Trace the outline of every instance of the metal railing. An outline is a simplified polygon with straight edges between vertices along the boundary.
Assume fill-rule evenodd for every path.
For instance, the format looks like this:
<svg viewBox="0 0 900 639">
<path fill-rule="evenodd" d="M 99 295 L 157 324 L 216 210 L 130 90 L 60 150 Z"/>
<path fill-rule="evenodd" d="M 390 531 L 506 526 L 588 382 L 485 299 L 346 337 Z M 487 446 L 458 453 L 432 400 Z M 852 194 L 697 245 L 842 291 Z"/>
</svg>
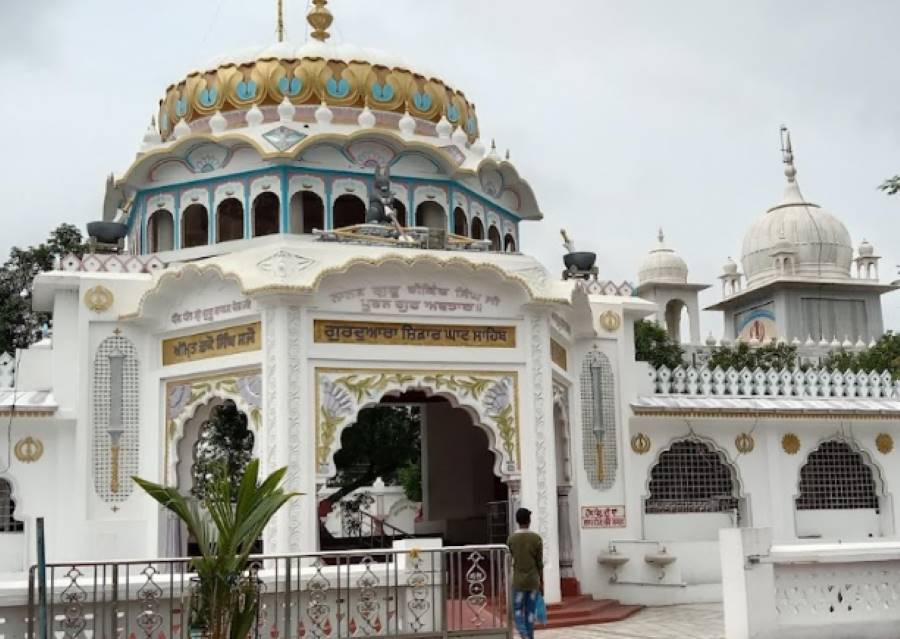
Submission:
<svg viewBox="0 0 900 639">
<path fill-rule="evenodd" d="M 252 557 L 240 581 L 253 583 L 258 602 L 257 621 L 248 638 L 311 639 L 348 639 L 352 637 L 430 638 L 479 637 L 486 639 L 512 638 L 508 549 L 504 545 L 421 549 L 379 549 L 376 553 L 357 551 Z M 191 571 L 189 558 L 112 562 L 51 564 L 47 566 L 46 599 L 48 636 L 70 639 L 85 638 L 185 639 L 200 636 L 192 621 L 197 581 Z M 19 634 L 13 624 L 4 628 L 5 636 L 38 636 L 38 571 L 33 567 L 29 575 L 27 613 L 21 616 L 25 626 Z"/>
</svg>

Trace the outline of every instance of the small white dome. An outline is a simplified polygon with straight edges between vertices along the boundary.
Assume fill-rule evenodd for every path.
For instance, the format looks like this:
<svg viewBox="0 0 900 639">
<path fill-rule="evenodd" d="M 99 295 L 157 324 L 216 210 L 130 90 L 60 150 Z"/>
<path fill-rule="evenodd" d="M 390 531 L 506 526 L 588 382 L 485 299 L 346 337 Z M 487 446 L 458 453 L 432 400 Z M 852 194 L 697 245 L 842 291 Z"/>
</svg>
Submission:
<svg viewBox="0 0 900 639">
<path fill-rule="evenodd" d="M 649 252 L 640 266 L 638 274 L 639 284 L 656 283 L 687 284 L 688 268 L 686 262 L 671 249 L 665 246 L 663 233 L 661 229 L 658 236 L 659 243 L 657 247 Z"/>
<path fill-rule="evenodd" d="M 725 275 L 737 275 L 738 271 L 738 266 L 736 262 L 729 256 L 727 260 L 723 267 L 723 271 Z"/>
<path fill-rule="evenodd" d="M 870 257 L 874 256 L 875 249 L 873 245 L 866 240 L 864 238 L 858 248 L 858 253 L 860 257 Z"/>
</svg>

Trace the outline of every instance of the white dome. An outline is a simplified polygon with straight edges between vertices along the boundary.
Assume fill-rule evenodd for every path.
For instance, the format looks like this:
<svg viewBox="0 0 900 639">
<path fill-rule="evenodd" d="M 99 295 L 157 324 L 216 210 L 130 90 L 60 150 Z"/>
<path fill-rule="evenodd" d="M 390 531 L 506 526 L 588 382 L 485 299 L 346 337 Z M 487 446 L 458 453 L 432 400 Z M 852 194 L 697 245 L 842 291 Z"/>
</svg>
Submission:
<svg viewBox="0 0 900 639">
<path fill-rule="evenodd" d="M 726 262 L 723 266 L 723 270 L 724 274 L 729 275 L 736 275 L 738 272 L 738 266 L 730 256 Z"/>
<path fill-rule="evenodd" d="M 661 229 L 658 238 L 659 242 L 658 246 L 649 252 L 639 268 L 638 277 L 640 285 L 651 283 L 687 284 L 688 268 L 686 262 L 671 249 L 665 246 L 663 233 Z"/>
<path fill-rule="evenodd" d="M 858 253 L 860 257 L 870 257 L 874 256 L 875 249 L 873 245 L 866 240 L 864 238 L 862 242 L 858 248 Z"/>
</svg>

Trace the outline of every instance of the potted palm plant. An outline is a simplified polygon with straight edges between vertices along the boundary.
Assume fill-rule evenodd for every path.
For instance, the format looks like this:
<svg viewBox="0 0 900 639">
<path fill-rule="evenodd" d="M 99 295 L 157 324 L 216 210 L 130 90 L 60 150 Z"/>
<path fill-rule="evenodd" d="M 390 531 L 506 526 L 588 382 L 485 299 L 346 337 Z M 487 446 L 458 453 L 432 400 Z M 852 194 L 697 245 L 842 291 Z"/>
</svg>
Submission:
<svg viewBox="0 0 900 639">
<path fill-rule="evenodd" d="M 134 481 L 154 499 L 181 519 L 198 543 L 200 555 L 191 559 L 191 564 L 196 573 L 192 626 L 209 639 L 246 639 L 256 619 L 258 604 L 258 585 L 255 571 L 248 571 L 248 560 L 255 542 L 261 535 L 266 525 L 282 506 L 299 493 L 284 492 L 282 484 L 287 468 L 276 470 L 262 482 L 258 481 L 259 461 L 254 459 L 247 466 L 241 481 L 236 487 L 224 466 L 217 469 L 199 501 L 188 501 L 174 487 L 165 487 L 134 476 Z"/>
</svg>

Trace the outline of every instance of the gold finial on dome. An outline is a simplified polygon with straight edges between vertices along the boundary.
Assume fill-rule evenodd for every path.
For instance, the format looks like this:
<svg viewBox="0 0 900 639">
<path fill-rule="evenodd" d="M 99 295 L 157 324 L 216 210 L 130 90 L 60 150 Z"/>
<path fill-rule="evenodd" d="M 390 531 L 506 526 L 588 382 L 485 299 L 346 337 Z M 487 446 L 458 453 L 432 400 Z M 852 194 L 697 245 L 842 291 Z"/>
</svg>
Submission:
<svg viewBox="0 0 900 639">
<path fill-rule="evenodd" d="M 283 0 L 277 0 L 277 19 L 276 30 L 278 42 L 284 42 L 284 23 Z"/>
<path fill-rule="evenodd" d="M 328 0 L 312 0 L 314 6 L 307 15 L 307 21 L 313 28 L 311 35 L 314 38 L 323 42 L 327 40 L 330 36 L 328 29 L 331 25 L 333 21 L 333 16 L 326 6 Z"/>
</svg>

